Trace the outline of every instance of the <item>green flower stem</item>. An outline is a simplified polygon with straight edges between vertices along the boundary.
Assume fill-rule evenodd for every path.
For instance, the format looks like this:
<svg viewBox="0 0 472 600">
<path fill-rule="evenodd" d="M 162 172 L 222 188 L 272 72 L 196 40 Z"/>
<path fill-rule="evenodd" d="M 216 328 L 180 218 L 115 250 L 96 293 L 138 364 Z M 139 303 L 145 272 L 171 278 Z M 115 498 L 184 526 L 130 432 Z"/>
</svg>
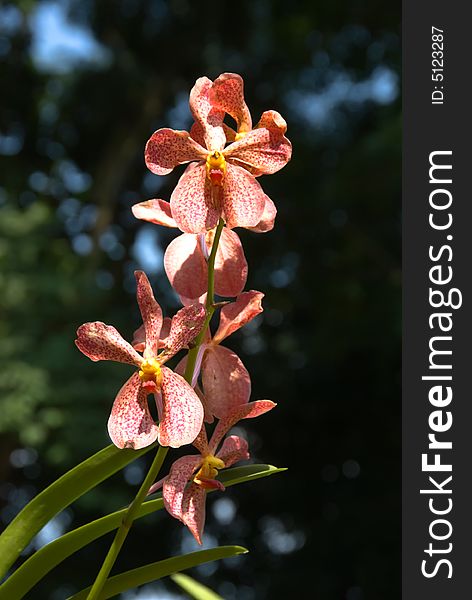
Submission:
<svg viewBox="0 0 472 600">
<path fill-rule="evenodd" d="M 206 318 L 200 334 L 196 337 L 193 348 L 188 352 L 187 363 L 184 376 L 187 382 L 191 384 L 195 367 L 197 357 L 199 349 L 204 339 L 207 328 L 215 311 L 214 302 L 214 277 L 215 259 L 221 235 L 224 225 L 224 221 L 220 218 L 215 234 L 210 255 L 208 261 L 208 281 L 206 305 Z"/>
<path fill-rule="evenodd" d="M 163 463 L 168 451 L 168 447 L 159 447 L 158 451 L 148 472 L 135 498 L 128 508 L 126 512 L 96 579 L 87 597 L 90 600 L 98 600 L 112 568 L 134 521 L 145 498 L 150 488 L 157 476 Z"/>
<path fill-rule="evenodd" d="M 122 546 L 145 498 L 151 485 L 155 481 L 166 456 L 169 448 L 160 447 L 148 472 L 135 498 L 128 508 L 95 581 L 88 595 L 86 600 L 99 600 L 110 572 L 113 567 Z M 195 367 L 198 351 L 204 339 L 205 334 L 215 310 L 214 303 L 214 276 L 215 260 L 219 242 L 224 225 L 224 221 L 220 218 L 215 234 L 208 262 L 208 279 L 206 309 L 206 317 L 203 328 L 195 340 L 194 347 L 188 352 L 186 368 L 184 377 L 189 384 L 191 384 Z"/>
<path fill-rule="evenodd" d="M 220 239 L 224 225 L 223 219 L 220 219 L 216 230 L 213 242 L 211 251 L 208 262 L 208 292 L 207 296 L 206 305 L 207 311 L 211 308 L 214 302 L 214 270 L 216 255 Z"/>
</svg>

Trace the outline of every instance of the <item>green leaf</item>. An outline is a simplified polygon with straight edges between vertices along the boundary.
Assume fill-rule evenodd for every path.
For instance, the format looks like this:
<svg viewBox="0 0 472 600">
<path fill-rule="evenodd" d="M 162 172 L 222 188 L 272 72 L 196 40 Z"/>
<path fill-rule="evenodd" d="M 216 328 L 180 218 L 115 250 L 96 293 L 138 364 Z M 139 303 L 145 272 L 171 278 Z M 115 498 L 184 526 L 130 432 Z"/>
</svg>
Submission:
<svg viewBox="0 0 472 600">
<path fill-rule="evenodd" d="M 241 546 L 223 546 L 207 550 L 203 550 L 176 557 L 170 558 L 135 569 L 126 572 L 115 576 L 108 579 L 102 591 L 101 600 L 105 600 L 129 589 L 154 581 L 171 574 L 197 566 L 201 564 L 246 553 L 249 551 Z M 68 600 L 86 600 L 89 590 L 90 592 L 91 586 L 70 597 Z"/>
<path fill-rule="evenodd" d="M 224 600 L 222 597 L 206 586 L 196 581 L 188 575 L 181 573 L 177 573 L 169 577 L 190 596 L 195 600 Z"/>
<path fill-rule="evenodd" d="M 112 444 L 87 459 L 63 475 L 26 505 L 7 527 L 0 537 L 0 578 L 4 576 L 7 571 L 32 539 L 48 521 L 82 495 L 151 449 L 154 445 L 138 451 L 127 449 L 120 450 Z"/>
<path fill-rule="evenodd" d="M 100 537 L 118 528 L 127 509 L 122 509 L 73 530 L 44 546 L 23 563 L 0 587 L 0 600 L 6 600 L 23 597 L 28 591 L 50 571 L 71 555 Z M 264 464 L 258 465 L 248 465 L 224 470 L 220 474 L 220 479 L 226 487 L 267 476 L 287 470 Z M 163 508 L 163 502 L 161 496 L 143 503 L 139 510 L 136 518 L 140 518 Z"/>
<path fill-rule="evenodd" d="M 288 468 L 280 468 L 266 464 L 253 464 L 251 465 L 247 465 L 224 470 L 219 473 L 219 480 L 227 487 L 244 482 L 252 481 L 264 477 L 272 475 L 276 473 L 284 472 Z"/>
</svg>

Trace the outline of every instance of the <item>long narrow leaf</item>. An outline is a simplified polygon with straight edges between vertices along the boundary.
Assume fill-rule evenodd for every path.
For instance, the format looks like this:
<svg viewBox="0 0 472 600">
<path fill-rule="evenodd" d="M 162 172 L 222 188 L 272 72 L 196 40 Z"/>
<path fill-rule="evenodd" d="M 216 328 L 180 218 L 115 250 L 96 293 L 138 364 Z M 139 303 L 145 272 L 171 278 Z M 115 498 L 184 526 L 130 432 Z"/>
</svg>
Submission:
<svg viewBox="0 0 472 600">
<path fill-rule="evenodd" d="M 35 553 L 12 574 L 0 587 L 0 600 L 9 600 L 13 598 L 21 598 L 39 581 L 50 571 L 71 555 L 95 540 L 118 527 L 127 509 L 122 509 L 73 530 L 46 545 Z M 220 473 L 220 479 L 226 487 L 268 476 L 286 470 L 268 465 L 260 464 L 258 465 L 248 465 L 225 470 Z M 155 499 L 146 501 L 139 510 L 137 518 L 143 517 L 163 508 L 163 500 L 159 497 Z"/>
<path fill-rule="evenodd" d="M 219 547 L 195 552 L 180 556 L 167 559 L 157 562 L 111 577 L 106 583 L 102 592 L 101 600 L 105 600 L 125 591 L 170 575 L 179 571 L 188 569 L 199 565 L 205 563 L 246 553 L 249 551 L 241 546 L 223 546 Z M 68 600 L 86 600 L 90 587 L 70 597 Z"/>
<path fill-rule="evenodd" d="M 87 459 L 63 475 L 26 505 L 7 527 L 0 537 L 0 580 L 33 538 L 48 521 L 79 497 L 103 481 L 146 452 L 153 446 L 137 451 L 129 449 L 122 450 L 110 445 Z"/>
<path fill-rule="evenodd" d="M 198 582 L 186 574 L 181 573 L 177 573 L 170 576 L 173 582 L 175 583 L 184 591 L 195 600 L 224 600 L 222 597 L 206 586 Z"/>
</svg>

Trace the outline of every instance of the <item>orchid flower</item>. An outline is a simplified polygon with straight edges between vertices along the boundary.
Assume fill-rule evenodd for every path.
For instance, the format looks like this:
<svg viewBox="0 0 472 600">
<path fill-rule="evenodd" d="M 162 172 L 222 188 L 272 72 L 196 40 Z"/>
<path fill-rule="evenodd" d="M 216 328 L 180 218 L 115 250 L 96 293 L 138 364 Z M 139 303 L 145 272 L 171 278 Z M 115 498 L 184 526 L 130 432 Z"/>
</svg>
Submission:
<svg viewBox="0 0 472 600">
<path fill-rule="evenodd" d="M 259 224 L 270 201 L 255 178 L 260 175 L 274 173 L 283 167 L 291 158 L 291 144 L 285 136 L 286 122 L 276 111 L 266 111 L 255 128 L 251 129 L 250 115 L 244 102 L 242 78 L 236 74 L 224 73 L 213 82 L 204 76 L 197 80 L 190 94 L 190 108 L 196 123 L 191 134 L 166 128 L 158 129 L 147 142 L 145 153 L 146 164 L 153 174 L 167 175 L 179 164 L 191 163 L 181 177 L 171 197 L 170 204 L 172 216 L 180 229 L 187 233 L 202 233 L 216 226 L 220 217 L 224 218 L 227 227 L 255 227 Z M 226 146 L 228 128 L 222 123 L 226 113 L 234 115 L 238 124 L 238 132 L 235 136 L 235 141 Z"/>
<path fill-rule="evenodd" d="M 208 443 L 204 426 L 194 444 L 201 454 L 183 456 L 173 463 L 167 476 L 152 486 L 148 493 L 152 493 L 162 487 L 164 504 L 165 508 L 171 515 L 184 523 L 189 529 L 198 543 L 202 545 L 202 537 L 205 519 L 206 490 L 217 489 L 224 491 L 224 486 L 217 478 L 219 470 L 229 467 L 238 461 L 249 459 L 248 446 L 245 440 L 237 436 L 230 436 L 226 438 L 219 451 L 217 449 L 224 436 L 237 422 L 243 419 L 256 417 L 265 413 L 277 405 L 269 400 L 261 400 L 239 406 L 217 424 Z"/>
<path fill-rule="evenodd" d="M 213 337 L 207 332 L 206 338 L 200 347 L 195 366 L 192 383 L 203 404 L 205 412 L 205 421 L 209 423 L 213 422 L 213 417 L 223 418 L 241 405 L 248 403 L 251 392 L 251 381 L 249 373 L 238 355 L 230 349 L 220 345 L 223 340 L 250 321 L 263 311 L 261 304 L 264 294 L 257 291 L 249 291 L 241 294 L 237 297 L 236 301 L 225 305 L 221 308 L 219 326 Z M 185 356 L 176 367 L 177 372 L 184 373 L 186 363 Z M 201 375 L 202 391 L 197 383 L 199 375 Z"/>
<path fill-rule="evenodd" d="M 164 257 L 164 267 L 170 283 L 179 295 L 189 299 L 199 298 L 207 289 L 208 268 L 207 261 L 213 242 L 215 229 L 199 234 L 192 234 L 184 233 L 174 239 L 167 248 Z M 237 296 L 243 289 L 246 283 L 248 268 L 241 242 L 237 233 L 225 227 L 222 231 L 215 259 L 215 291 L 219 296 L 230 297 Z M 172 218 L 169 203 L 162 200 L 157 199 L 147 201 L 134 205 L 132 209 L 135 217 L 154 223 L 170 227 L 177 227 L 176 221 Z"/>
<path fill-rule="evenodd" d="M 159 340 L 163 323 L 161 308 L 155 299 L 148 279 L 144 272 L 136 270 L 137 298 L 144 325 L 145 339 L 142 356 L 124 339 L 114 327 L 100 322 L 86 323 L 79 327 L 75 343 L 81 352 L 94 361 L 110 360 L 135 365 L 139 370 L 128 379 L 116 396 L 108 423 L 108 431 L 113 442 L 117 447 L 138 449 L 148 446 L 157 439 L 162 446 L 180 447 L 193 441 L 201 429 L 204 414 L 201 402 L 192 387 L 178 374 L 162 365 L 192 341 L 202 328 L 206 313 L 203 305 L 197 303 L 180 309 L 173 318 L 165 342 L 165 348 L 158 354 Z M 154 393 L 158 410 L 159 426 L 153 421 L 146 398 L 149 393 Z"/>
</svg>

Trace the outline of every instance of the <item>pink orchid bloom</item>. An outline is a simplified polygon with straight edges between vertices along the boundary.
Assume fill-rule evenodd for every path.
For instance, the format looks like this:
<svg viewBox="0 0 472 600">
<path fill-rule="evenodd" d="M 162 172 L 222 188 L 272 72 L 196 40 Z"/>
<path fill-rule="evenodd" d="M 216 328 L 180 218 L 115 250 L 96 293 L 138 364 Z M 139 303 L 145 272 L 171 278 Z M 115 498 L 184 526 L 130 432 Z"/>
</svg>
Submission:
<svg viewBox="0 0 472 600">
<path fill-rule="evenodd" d="M 186 455 L 174 462 L 168 475 L 162 480 L 151 487 L 149 494 L 163 487 L 163 494 L 164 506 L 169 513 L 187 526 L 199 544 L 202 544 L 202 537 L 205 519 L 206 490 L 217 489 L 224 491 L 224 485 L 216 479 L 219 470 L 229 467 L 238 461 L 249 459 L 248 446 L 245 440 L 237 436 L 230 436 L 226 438 L 219 451 L 216 451 L 225 434 L 240 420 L 248 418 L 254 418 L 267 412 L 277 405 L 269 400 L 260 400 L 236 408 L 217 424 L 209 442 L 208 442 L 204 426 L 194 443 L 201 455 Z"/>
<path fill-rule="evenodd" d="M 116 447 L 138 449 L 148 446 L 157 439 L 162 446 L 180 447 L 193 441 L 201 429 L 204 413 L 202 403 L 193 389 L 181 376 L 162 365 L 195 338 L 202 328 L 206 315 L 205 306 L 198 304 L 187 306 L 178 311 L 172 320 L 166 337 L 164 350 L 158 354 L 159 340 L 163 323 L 161 308 L 155 299 L 148 279 L 144 272 L 136 270 L 137 290 L 137 299 L 144 325 L 145 338 L 142 357 L 114 328 L 101 322 L 86 323 L 79 327 L 75 343 L 81 352 L 94 361 L 110 360 L 135 365 L 139 370 L 128 379 L 116 396 L 108 423 L 109 434 Z M 157 403 L 159 426 L 153 421 L 146 398 L 149 393 L 153 393 Z"/>
<path fill-rule="evenodd" d="M 224 218 L 227 227 L 257 227 L 265 211 L 270 210 L 270 201 L 255 178 L 260 175 L 276 173 L 291 159 L 291 144 L 285 136 L 286 122 L 276 111 L 266 111 L 257 126 L 252 130 L 250 115 L 244 102 L 242 77 L 233 73 L 221 74 L 214 82 L 205 77 L 197 80 L 190 94 L 190 108 L 196 123 L 191 133 L 164 128 L 156 131 L 147 142 L 145 153 L 146 165 L 154 174 L 167 175 L 179 164 L 191 163 L 181 177 L 171 197 L 170 203 L 172 216 L 181 230 L 187 233 L 202 233 L 217 226 L 220 217 Z M 238 126 L 235 141 L 226 146 L 228 128 L 222 123 L 226 112 L 236 119 Z"/>
<path fill-rule="evenodd" d="M 264 310 L 261 305 L 264 294 L 257 291 L 248 291 L 239 295 L 235 302 L 227 304 L 221 308 L 219 327 L 212 338 L 207 331 L 207 337 L 200 347 L 196 362 L 192 384 L 203 403 L 205 412 L 205 421 L 209 423 L 213 422 L 213 417 L 220 419 L 229 414 L 239 406 L 248 403 L 251 392 L 251 381 L 249 373 L 238 355 L 227 347 L 220 345 L 223 340 L 250 321 Z M 177 372 L 183 372 L 186 364 L 185 356 L 176 367 Z M 201 373 L 202 391 L 197 384 L 197 380 Z"/>
<path fill-rule="evenodd" d="M 207 290 L 208 270 L 207 262 L 213 241 L 215 230 L 200 234 L 192 234 L 184 233 L 174 239 L 167 248 L 164 257 L 164 267 L 170 283 L 179 295 L 189 299 L 199 298 Z M 246 283 L 248 268 L 247 263 L 239 236 L 233 231 L 225 227 L 222 232 L 215 259 L 215 291 L 219 296 L 230 297 L 237 296 L 243 289 Z M 151 200 L 137 204 L 132 208 L 134 217 L 169 227 L 178 227 L 171 215 L 169 203 L 162 200 Z"/>
</svg>

